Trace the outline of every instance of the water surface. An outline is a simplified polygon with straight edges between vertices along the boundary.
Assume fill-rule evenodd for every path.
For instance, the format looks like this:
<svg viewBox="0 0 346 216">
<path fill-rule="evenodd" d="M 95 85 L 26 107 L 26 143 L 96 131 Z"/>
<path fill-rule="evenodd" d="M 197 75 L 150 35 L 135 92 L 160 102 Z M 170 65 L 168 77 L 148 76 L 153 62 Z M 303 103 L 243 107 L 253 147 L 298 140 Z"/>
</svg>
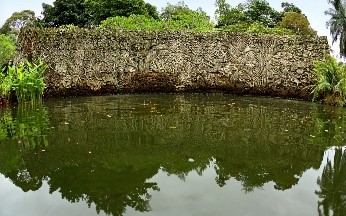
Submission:
<svg viewBox="0 0 346 216">
<path fill-rule="evenodd" d="M 0 110 L 0 215 L 6 216 L 19 215 L 34 216 L 49 215 L 323 215 L 329 212 L 335 215 L 346 215 L 346 152 L 342 148 L 345 144 L 346 115 L 344 109 L 316 104 L 279 99 L 244 97 L 216 94 L 164 95 L 125 95 L 48 100 L 42 105 L 27 105 Z"/>
</svg>

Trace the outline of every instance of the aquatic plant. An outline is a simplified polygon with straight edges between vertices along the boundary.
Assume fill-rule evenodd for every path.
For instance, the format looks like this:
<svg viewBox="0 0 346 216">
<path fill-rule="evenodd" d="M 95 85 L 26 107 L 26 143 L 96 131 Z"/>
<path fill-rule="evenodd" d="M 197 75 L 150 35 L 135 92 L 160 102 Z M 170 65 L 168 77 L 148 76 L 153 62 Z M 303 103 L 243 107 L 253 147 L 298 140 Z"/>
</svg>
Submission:
<svg viewBox="0 0 346 216">
<path fill-rule="evenodd" d="M 346 65 L 337 61 L 333 56 L 327 55 L 325 59 L 321 61 L 315 61 L 314 64 L 314 70 L 313 70 L 317 77 L 317 83 L 314 87 L 312 92 L 313 96 L 313 100 L 320 100 L 324 103 L 333 105 L 337 105 L 344 106 L 346 99 Z"/>
<path fill-rule="evenodd" d="M 44 78 L 44 73 L 49 66 L 40 59 L 35 62 L 31 63 L 28 61 L 16 68 L 14 72 L 15 76 L 13 80 L 12 88 L 15 92 L 18 102 L 31 101 L 39 100 L 42 98 L 45 87 Z"/>
<path fill-rule="evenodd" d="M 44 73 L 47 69 L 48 65 L 44 63 L 41 59 L 31 63 L 27 61 L 21 64 L 17 67 L 8 67 L 8 71 L 6 75 L 4 74 L 0 74 L 0 97 L 4 98 L 9 99 L 12 90 L 15 93 L 16 99 L 19 102 L 32 101 L 41 100 L 45 86 L 44 77 Z"/>
</svg>

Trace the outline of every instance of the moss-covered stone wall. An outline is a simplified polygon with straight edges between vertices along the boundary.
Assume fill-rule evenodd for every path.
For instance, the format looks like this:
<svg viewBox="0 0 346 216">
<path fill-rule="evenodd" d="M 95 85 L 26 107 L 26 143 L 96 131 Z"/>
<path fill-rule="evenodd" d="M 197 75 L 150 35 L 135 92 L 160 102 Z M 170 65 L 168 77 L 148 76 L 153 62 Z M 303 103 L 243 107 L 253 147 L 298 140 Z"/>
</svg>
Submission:
<svg viewBox="0 0 346 216">
<path fill-rule="evenodd" d="M 17 62 L 27 59 L 34 59 L 41 56 L 51 66 L 46 75 L 47 88 L 45 96 L 70 96 L 111 93 L 146 92 L 197 92 L 220 91 L 241 94 L 257 94 L 307 99 L 311 98 L 311 86 L 316 82 L 316 78 L 312 72 L 313 61 L 323 59 L 325 53 L 329 51 L 327 37 L 306 38 L 295 36 L 283 36 L 248 34 L 220 32 L 200 33 L 184 32 L 154 32 L 140 31 L 81 29 L 28 29 L 22 30 L 18 40 Z"/>
</svg>

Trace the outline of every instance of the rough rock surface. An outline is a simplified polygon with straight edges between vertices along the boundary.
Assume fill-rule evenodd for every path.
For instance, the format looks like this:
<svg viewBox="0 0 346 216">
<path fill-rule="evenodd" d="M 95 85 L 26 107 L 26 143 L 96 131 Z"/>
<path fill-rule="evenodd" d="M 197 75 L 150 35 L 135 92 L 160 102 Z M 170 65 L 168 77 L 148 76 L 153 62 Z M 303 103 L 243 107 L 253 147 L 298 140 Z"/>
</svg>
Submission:
<svg viewBox="0 0 346 216">
<path fill-rule="evenodd" d="M 239 94 L 253 94 L 310 99 L 311 86 L 316 82 L 316 78 L 312 72 L 313 61 L 323 59 L 329 48 L 326 37 L 306 38 L 295 36 L 282 36 L 217 32 L 203 33 L 181 32 L 156 32 L 140 31 L 81 29 L 68 30 L 58 29 L 26 29 L 22 31 L 19 37 L 16 63 L 28 59 L 34 59 L 41 56 L 51 66 L 46 75 L 47 88 L 44 96 L 73 96 L 94 94 L 140 92 L 197 92 L 220 91 Z"/>
</svg>

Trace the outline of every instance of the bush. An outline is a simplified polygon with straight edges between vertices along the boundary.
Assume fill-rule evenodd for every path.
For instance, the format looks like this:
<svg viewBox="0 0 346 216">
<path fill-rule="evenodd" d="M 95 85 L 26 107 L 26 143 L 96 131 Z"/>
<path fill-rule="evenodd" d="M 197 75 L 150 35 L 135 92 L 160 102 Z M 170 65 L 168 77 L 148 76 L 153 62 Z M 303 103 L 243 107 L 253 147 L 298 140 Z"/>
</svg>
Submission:
<svg viewBox="0 0 346 216">
<path fill-rule="evenodd" d="M 314 73 L 316 74 L 318 81 L 314 88 L 312 92 L 313 96 L 313 100 L 318 99 L 327 104 L 335 105 L 339 105 L 344 106 L 346 99 L 346 65 L 342 63 L 337 62 L 337 60 L 329 55 L 327 55 L 325 59 L 321 61 L 314 62 Z"/>
<path fill-rule="evenodd" d="M 167 30 L 176 31 L 180 30 L 185 31 L 197 31 L 201 32 L 208 31 L 213 31 L 213 25 L 208 21 L 203 18 L 197 13 L 193 13 L 181 15 L 177 15 L 170 20 L 166 21 L 153 19 L 153 18 L 142 15 L 132 15 L 128 17 L 113 17 L 109 18 L 102 22 L 98 28 L 123 29 L 132 30 L 140 30 L 163 31 Z"/>
<path fill-rule="evenodd" d="M 292 35 L 295 33 L 291 30 L 279 27 L 276 27 L 272 28 L 266 27 L 261 24 L 257 23 L 253 23 L 255 24 L 250 25 L 246 32 L 251 33 L 267 34 L 282 35 Z"/>
<path fill-rule="evenodd" d="M 242 32 L 251 33 L 264 34 L 283 35 L 292 35 L 295 33 L 291 30 L 280 27 L 273 27 L 275 28 L 266 27 L 259 23 L 254 23 L 250 25 L 251 24 L 244 23 L 240 23 L 242 24 L 237 24 L 233 25 L 225 26 L 219 29 L 222 31 L 235 32 Z"/>
</svg>

